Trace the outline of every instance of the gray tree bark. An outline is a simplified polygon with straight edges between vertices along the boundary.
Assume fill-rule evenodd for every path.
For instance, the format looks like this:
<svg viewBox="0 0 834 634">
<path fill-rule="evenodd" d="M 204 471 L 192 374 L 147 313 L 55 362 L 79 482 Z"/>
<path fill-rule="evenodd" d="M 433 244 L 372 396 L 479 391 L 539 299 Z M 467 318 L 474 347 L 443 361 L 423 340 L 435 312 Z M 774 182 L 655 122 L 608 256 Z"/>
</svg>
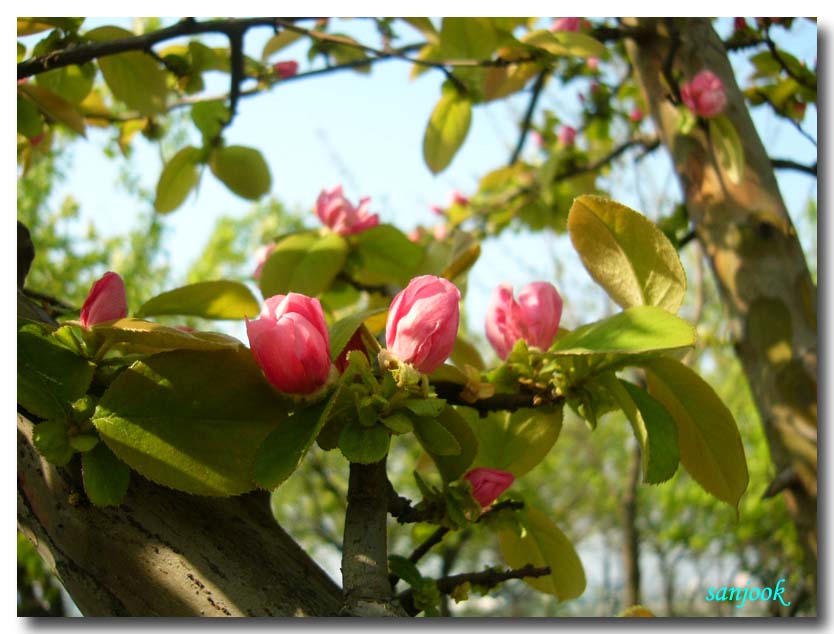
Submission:
<svg viewBox="0 0 834 634">
<path fill-rule="evenodd" d="M 737 355 L 747 376 L 769 445 L 777 476 L 767 493 L 783 492 L 805 549 L 807 563 L 812 571 L 816 568 L 817 540 L 817 321 L 816 291 L 799 241 L 778 188 L 769 157 L 757 133 L 743 95 L 737 84 L 724 45 L 706 18 L 630 18 L 625 23 L 638 28 L 643 35 L 626 41 L 626 47 L 662 140 L 671 155 L 695 232 L 705 251 L 729 312 Z M 676 108 L 668 96 L 675 93 L 668 77 L 679 72 L 687 81 L 704 68 L 718 75 L 727 91 L 728 103 L 724 113 L 737 131 L 744 147 L 745 167 L 740 183 L 732 183 L 717 161 L 708 134 L 700 127 L 687 136 L 678 133 Z M 747 494 L 761 495 L 761 486 Z"/>
<path fill-rule="evenodd" d="M 342 607 L 342 591 L 272 518 L 267 493 L 220 499 L 187 495 L 151 483 L 134 473 L 128 495 L 120 507 L 98 508 L 85 501 L 78 475 L 45 462 L 32 445 L 33 423 L 18 415 L 18 528 L 29 538 L 86 616 L 336 616 Z"/>
</svg>

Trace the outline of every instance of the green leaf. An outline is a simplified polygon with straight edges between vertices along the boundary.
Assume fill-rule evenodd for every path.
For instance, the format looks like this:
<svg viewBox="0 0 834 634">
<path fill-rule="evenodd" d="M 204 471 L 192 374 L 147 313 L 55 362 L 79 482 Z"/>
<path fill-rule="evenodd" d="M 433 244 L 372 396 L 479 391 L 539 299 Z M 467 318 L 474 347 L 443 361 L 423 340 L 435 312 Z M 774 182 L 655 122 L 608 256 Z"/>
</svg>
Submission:
<svg viewBox="0 0 834 634">
<path fill-rule="evenodd" d="M 477 436 L 479 449 L 474 465 L 507 471 L 518 477 L 526 474 L 545 458 L 557 440 L 562 427 L 562 406 L 554 408 L 526 408 L 511 412 L 495 412 L 479 420 L 474 427 Z"/>
<path fill-rule="evenodd" d="M 245 350 L 239 351 L 222 350 L 214 352 L 187 350 L 164 352 L 136 362 L 116 379 L 102 397 L 92 420 L 105 442 L 121 460 L 150 480 L 178 490 L 201 495 L 227 496 L 245 493 L 255 487 L 252 477 L 256 454 L 269 433 L 287 417 L 288 403 L 264 379 L 250 352 Z"/>
<path fill-rule="evenodd" d="M 558 339 L 550 348 L 551 353 L 561 355 L 618 353 L 637 354 L 646 352 L 661 351 L 693 346 L 696 339 L 695 329 L 690 323 L 656 306 L 634 306 L 614 315 L 581 327 Z"/>
<path fill-rule="evenodd" d="M 295 42 L 304 36 L 300 33 L 289 30 L 284 30 L 269 39 L 265 45 L 262 52 L 261 58 L 263 62 L 267 62 L 270 56 Z"/>
<path fill-rule="evenodd" d="M 351 241 L 352 247 L 347 260 L 347 271 L 351 278 L 361 284 L 370 285 L 395 284 L 404 286 L 416 275 L 423 258 L 423 249 L 409 240 L 400 230 L 391 225 L 378 225 L 354 236 Z"/>
<path fill-rule="evenodd" d="M 586 268 L 597 283 L 601 285 L 616 303 L 625 308 L 641 305 L 659 306 L 673 313 L 677 312 L 683 300 L 686 288 L 686 278 L 677 251 L 660 229 L 641 214 L 623 205 L 599 196 L 583 195 L 575 199 L 568 216 L 568 229 L 574 246 Z"/>
<path fill-rule="evenodd" d="M 327 420 L 339 394 L 335 393 L 326 400 L 317 404 L 298 410 L 292 415 L 278 423 L 276 427 L 267 437 L 257 453 L 254 466 L 254 479 L 260 485 L 268 489 L 275 489 L 281 484 L 296 470 Z"/>
<path fill-rule="evenodd" d="M 223 101 L 205 101 L 196 103 L 192 106 L 190 114 L 192 120 L 201 133 L 204 141 L 210 141 L 217 138 L 230 117 L 228 108 Z"/>
<path fill-rule="evenodd" d="M 335 233 L 328 233 L 324 235 L 312 231 L 289 235 L 278 242 L 263 267 L 259 281 L 259 285 L 264 297 L 295 292 L 315 296 L 327 290 L 344 265 L 347 255 L 348 245 L 343 237 Z"/>
<path fill-rule="evenodd" d="M 733 184 L 739 184 L 743 177 L 745 166 L 745 161 L 743 145 L 734 125 L 724 114 L 708 119 L 709 137 L 715 151 L 718 162 Z"/>
<path fill-rule="evenodd" d="M 585 591 L 586 579 L 582 564 L 571 542 L 552 521 L 528 503 L 523 509 L 517 512 L 518 521 L 524 530 L 523 536 L 514 530 L 500 530 L 498 534 L 501 553 L 507 563 L 514 568 L 519 568 L 529 564 L 539 567 L 548 566 L 552 570 L 548 576 L 534 578 L 525 578 L 524 581 L 538 591 L 552 595 L 562 601 L 579 597 Z"/>
<path fill-rule="evenodd" d="M 136 312 L 136 317 L 164 315 L 187 315 L 212 319 L 232 319 L 237 320 L 257 317 L 260 311 L 260 306 L 256 298 L 245 284 L 227 280 L 220 280 L 194 283 L 160 294 L 144 303 Z"/>
<path fill-rule="evenodd" d="M 342 429 L 339 439 L 339 449 L 348 461 L 363 464 L 371 464 L 382 460 L 388 452 L 391 436 L 387 428 L 381 425 L 375 425 L 368 427 L 362 425 L 356 421 L 351 421 Z"/>
<path fill-rule="evenodd" d="M 110 56 L 101 57 L 97 60 L 103 76 L 114 97 L 129 107 L 138 111 L 147 117 L 165 112 L 168 88 L 166 74 L 157 61 L 144 52 L 132 51 Z M 84 36 L 95 42 L 102 42 L 118 39 L 134 37 L 134 33 L 118 27 L 110 26 L 103 26 L 87 32 Z"/>
<path fill-rule="evenodd" d="M 54 419 L 41 422 L 34 426 L 33 435 L 33 443 L 38 452 L 49 462 L 58 466 L 65 466 L 74 454 L 74 450 L 69 441 L 67 425 L 66 420 Z"/>
<path fill-rule="evenodd" d="M 37 83 L 58 96 L 73 104 L 80 104 L 92 89 L 96 72 L 95 65 L 89 62 L 81 65 L 72 65 L 56 69 L 39 74 L 35 78 Z"/>
<path fill-rule="evenodd" d="M 212 332 L 186 332 L 179 329 L 134 318 L 125 318 L 107 325 L 94 326 L 92 330 L 103 335 L 107 342 L 124 344 L 134 352 L 155 352 L 169 350 L 201 350 L 205 351 L 226 350 L 242 350 L 246 347 L 238 340 L 228 335 Z"/>
<path fill-rule="evenodd" d="M 411 586 L 417 585 L 423 578 L 417 567 L 413 562 L 406 558 L 398 555 L 389 555 L 388 560 L 388 565 L 390 572 L 394 574 Z"/>
<path fill-rule="evenodd" d="M 105 444 L 100 443 L 92 450 L 82 454 L 82 473 L 84 488 L 88 499 L 97 506 L 106 506 L 119 505 L 122 501 L 127 492 L 130 479 L 130 470 L 126 464 L 119 460 Z"/>
<path fill-rule="evenodd" d="M 446 407 L 446 401 L 438 398 L 412 398 L 403 401 L 402 405 L 407 409 L 417 415 L 423 417 L 436 418 Z"/>
<path fill-rule="evenodd" d="M 677 429 L 675 423 L 663 406 L 643 389 L 632 383 L 617 379 L 612 373 L 606 376 L 606 386 L 630 422 L 635 436 L 641 447 L 643 480 L 650 484 L 657 484 L 669 480 L 677 469 L 680 458 Z"/>
<path fill-rule="evenodd" d="M 434 462 L 445 482 L 452 482 L 459 479 L 471 466 L 478 451 L 478 441 L 473 431 L 480 422 L 476 411 L 468 408 L 456 408 L 448 406 L 438 415 L 437 422 L 444 427 L 447 432 L 452 435 L 460 448 L 460 452 L 454 455 L 441 455 L 427 451 Z"/>
<path fill-rule="evenodd" d="M 38 136 L 43 130 L 43 119 L 37 107 L 29 100 L 18 95 L 17 100 L 17 132 L 30 139 Z"/>
<path fill-rule="evenodd" d="M 497 44 L 497 37 L 496 32 L 489 18 L 481 17 L 444 17 L 441 24 L 440 39 L 442 55 L 448 59 L 481 61 L 490 59 Z"/>
<path fill-rule="evenodd" d="M 547 30 L 535 30 L 522 37 L 522 42 L 543 49 L 556 56 L 570 56 L 584 58 L 594 57 L 598 58 L 605 57 L 607 50 L 603 44 L 589 35 L 583 33 L 562 31 L 558 32 L 551 32 Z"/>
<path fill-rule="evenodd" d="M 736 423 L 731 413 L 712 388 L 694 371 L 678 361 L 666 358 L 648 360 L 643 364 L 647 371 L 649 393 L 662 404 L 669 413 L 677 426 L 681 462 L 693 478 L 710 494 L 736 508 L 748 484 L 748 473 L 744 449 Z"/>
<path fill-rule="evenodd" d="M 154 207 L 158 213 L 168 213 L 175 210 L 181 206 L 189 194 L 197 184 L 199 177 L 198 167 L 201 161 L 201 151 L 192 146 L 187 146 L 178 151 L 165 165 L 161 173 L 157 186 Z"/>
<path fill-rule="evenodd" d="M 90 434 L 80 434 L 69 437 L 69 444 L 75 451 L 83 453 L 91 450 L 99 444 L 99 438 L 97 434 L 92 433 Z"/>
<path fill-rule="evenodd" d="M 82 136 L 86 136 L 86 127 L 82 116 L 75 106 L 61 97 L 42 87 L 31 83 L 18 85 L 18 91 L 32 101 L 40 111 L 50 118 L 65 125 Z"/>
<path fill-rule="evenodd" d="M 425 132 L 423 144 L 423 154 L 425 162 L 432 173 L 436 174 L 443 171 L 450 163 L 467 136 L 471 122 L 471 103 L 467 98 L 461 95 L 454 88 L 444 89 L 443 94 L 432 112 Z"/>
<path fill-rule="evenodd" d="M 347 345 L 350 340 L 366 319 L 373 316 L 388 310 L 384 307 L 379 307 L 357 312 L 347 316 L 334 323 L 329 330 L 331 361 L 337 359 Z"/>
<path fill-rule="evenodd" d="M 90 385 L 95 370 L 95 366 L 59 344 L 57 340 L 21 329 L 17 336 L 17 402 L 28 411 L 42 418 L 58 418 L 68 416 L 73 402 L 85 394 Z"/>
<path fill-rule="evenodd" d="M 390 430 L 394 434 L 400 435 L 413 431 L 413 424 L 412 420 L 407 414 L 397 412 L 385 418 L 381 419 L 382 424 Z"/>
<path fill-rule="evenodd" d="M 255 200 L 268 193 L 271 187 L 271 177 L 269 169 L 260 152 L 252 148 L 241 146 L 226 146 L 215 150 L 210 154 L 209 165 L 214 175 L 226 185 L 232 192 L 246 199 Z"/>
<path fill-rule="evenodd" d="M 437 419 L 420 416 L 413 417 L 414 429 L 414 434 L 428 454 L 438 456 L 455 456 L 461 454 L 461 446 L 454 435 L 442 424 Z"/>
</svg>

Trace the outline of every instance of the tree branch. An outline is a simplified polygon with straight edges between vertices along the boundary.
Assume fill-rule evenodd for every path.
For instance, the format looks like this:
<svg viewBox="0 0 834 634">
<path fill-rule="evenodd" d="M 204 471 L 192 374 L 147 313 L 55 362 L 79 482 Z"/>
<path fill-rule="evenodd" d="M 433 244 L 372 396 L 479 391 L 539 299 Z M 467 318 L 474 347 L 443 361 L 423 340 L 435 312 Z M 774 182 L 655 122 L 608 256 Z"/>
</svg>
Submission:
<svg viewBox="0 0 834 634">
<path fill-rule="evenodd" d="M 785 73 L 800 85 L 816 93 L 817 89 L 816 81 L 813 85 L 806 83 L 806 78 L 798 75 L 792 71 L 792 70 L 779 52 L 769 33 L 770 26 L 767 26 L 764 32 L 764 41 L 771 54 Z"/>
<path fill-rule="evenodd" d="M 551 569 L 547 567 L 536 567 L 532 563 L 521 568 L 515 569 L 497 570 L 491 569 L 479 572 L 464 573 L 441 578 L 436 581 L 437 587 L 441 594 L 448 594 L 454 591 L 458 586 L 467 583 L 490 589 L 501 583 L 513 579 L 533 578 L 545 576 L 551 573 Z M 420 612 L 414 604 L 414 598 L 412 588 L 398 595 L 398 599 L 406 612 L 412 616 Z"/>
<path fill-rule="evenodd" d="M 54 467 L 40 456 L 32 444 L 33 423 L 18 415 L 17 464 L 18 496 L 17 509 L 18 527 L 36 547 L 46 563 L 58 577 L 84 615 L 95 616 L 336 616 L 342 604 L 340 589 L 298 545 L 274 521 L 265 492 L 223 499 L 190 495 L 153 484 L 132 472 L 129 492 L 122 506 L 99 508 L 86 501 L 78 472 Z"/>
<path fill-rule="evenodd" d="M 55 51 L 45 55 L 25 60 L 17 64 L 17 78 L 20 79 L 70 65 L 80 65 L 96 59 L 130 51 L 147 51 L 155 44 L 182 36 L 212 33 L 220 33 L 230 36 L 238 32 L 243 33 L 251 28 L 261 26 L 275 27 L 278 21 L 300 21 L 308 18 L 288 18 L 256 17 L 258 18 L 213 20 L 200 22 L 187 18 L 171 26 L 145 34 L 103 42 L 86 43 Z"/>
<path fill-rule="evenodd" d="M 402 616 L 401 612 L 392 601 L 392 593 L 388 578 L 387 543 L 388 482 L 384 460 L 371 464 L 351 463 L 348 490 L 348 503 L 346 512 L 343 545 L 342 569 L 344 601 L 343 614 L 357 616 Z"/>
</svg>

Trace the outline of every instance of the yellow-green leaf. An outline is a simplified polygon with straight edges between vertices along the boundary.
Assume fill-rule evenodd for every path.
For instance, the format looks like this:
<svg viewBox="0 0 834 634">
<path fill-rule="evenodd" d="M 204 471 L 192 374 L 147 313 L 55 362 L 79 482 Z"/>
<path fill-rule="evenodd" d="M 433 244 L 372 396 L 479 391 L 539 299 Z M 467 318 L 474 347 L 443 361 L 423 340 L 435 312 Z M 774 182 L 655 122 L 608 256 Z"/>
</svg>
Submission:
<svg viewBox="0 0 834 634">
<path fill-rule="evenodd" d="M 710 494 L 736 508 L 748 484 L 748 473 L 744 449 L 738 429 L 731 413 L 712 388 L 694 371 L 678 361 L 667 358 L 656 358 L 643 362 L 647 372 L 649 393 L 663 405 L 677 425 L 681 462 L 693 478 Z"/>
<path fill-rule="evenodd" d="M 708 119 L 709 131 L 709 136 L 719 164 L 724 172 L 734 184 L 739 184 L 743 176 L 745 167 L 745 161 L 743 145 L 734 125 L 724 114 Z"/>
<path fill-rule="evenodd" d="M 200 163 L 201 153 L 196 147 L 188 146 L 178 151 L 166 164 L 162 171 L 158 182 L 154 204 L 155 210 L 159 213 L 168 213 L 180 207 L 199 180 L 199 172 L 198 167 Z"/>
<path fill-rule="evenodd" d="M 38 74 L 35 79 L 38 85 L 42 86 L 71 103 L 78 104 L 83 101 L 92 89 L 96 71 L 95 67 L 91 62 L 80 65 L 72 65 Z"/>
<path fill-rule="evenodd" d="M 478 441 L 479 450 L 474 465 L 507 471 L 518 477 L 525 475 L 544 459 L 555 443 L 562 427 L 562 406 L 554 408 L 519 409 L 515 412 L 495 412 L 479 420 L 477 425 L 473 425 Z"/>
<path fill-rule="evenodd" d="M 238 340 L 225 334 L 213 332 L 189 332 L 155 323 L 133 318 L 125 318 L 106 325 L 96 325 L 92 330 L 103 335 L 111 344 L 124 344 L 131 350 L 138 352 L 152 352 L 177 349 L 184 350 L 199 350 L 208 351 L 228 349 L 241 349 L 246 347 Z"/>
<path fill-rule="evenodd" d="M 597 283 L 601 285 L 616 303 L 625 308 L 642 305 L 659 306 L 675 314 L 682 303 L 686 288 L 686 277 L 677 252 L 663 232 L 643 215 L 617 202 L 600 196 L 582 195 L 575 199 L 568 216 L 568 229 L 574 246 L 586 268 Z"/>
<path fill-rule="evenodd" d="M 75 106 L 42 86 L 26 83 L 18 86 L 18 91 L 29 99 L 47 116 L 65 125 L 82 136 L 86 136 L 86 130 L 83 118 Z"/>
<path fill-rule="evenodd" d="M 450 59 L 461 60 L 466 59 L 479 61 L 490 59 L 497 44 L 497 34 L 489 18 L 481 17 L 445 17 L 442 21 L 440 40 L 443 55 Z"/>
<path fill-rule="evenodd" d="M 423 154 L 426 164 L 432 172 L 436 174 L 444 170 L 451 162 L 454 156 L 463 143 L 468 133 L 471 122 L 471 103 L 467 98 L 459 94 L 453 89 L 446 89 L 434 109 L 432 113 L 425 132 L 423 147 Z"/>
<path fill-rule="evenodd" d="M 264 297 L 291 292 L 296 292 L 314 296 L 327 290 L 344 265 L 347 257 L 348 245 L 343 237 L 335 233 L 321 235 L 317 232 L 303 232 L 288 236 L 278 242 L 263 267 L 259 281 L 259 285 Z"/>
<path fill-rule="evenodd" d="M 302 34 L 294 31 L 284 30 L 270 38 L 264 46 L 261 57 L 262 61 L 266 62 L 272 54 L 292 44 L 296 41 L 302 38 Z"/>
<path fill-rule="evenodd" d="M 501 530 L 498 534 L 501 553 L 507 563 L 514 568 L 520 568 L 528 564 L 540 567 L 548 566 L 552 570 L 549 575 L 536 578 L 525 578 L 524 581 L 538 591 L 552 595 L 562 601 L 579 597 L 585 591 L 586 581 L 583 566 L 571 542 L 553 522 L 538 510 L 528 504 L 523 509 L 517 512 L 518 521 L 523 529 L 523 536 L 514 530 Z"/>
<path fill-rule="evenodd" d="M 147 54 L 139 51 L 132 51 L 111 56 L 101 57 L 98 61 L 103 76 L 114 97 L 128 106 L 147 116 L 165 112 L 168 88 L 166 74 L 157 61 Z M 87 32 L 84 36 L 95 42 L 100 42 L 123 38 L 135 37 L 135 33 L 113 26 L 103 26 Z"/>
<path fill-rule="evenodd" d="M 239 282 L 224 280 L 193 283 L 161 294 L 149 300 L 136 311 L 136 317 L 143 317 L 155 315 L 187 315 L 213 319 L 232 319 L 239 320 L 247 317 L 256 318 L 260 311 L 259 303 L 247 286 Z"/>
<path fill-rule="evenodd" d="M 562 31 L 553 33 L 547 30 L 534 30 L 521 38 L 522 42 L 545 50 L 553 55 L 562 56 L 572 56 L 585 58 L 594 57 L 599 58 L 605 56 L 606 50 L 604 45 L 592 37 L 583 33 Z"/>
<path fill-rule="evenodd" d="M 241 146 L 227 146 L 215 150 L 210 157 L 209 164 L 212 171 L 232 192 L 246 199 L 255 200 L 268 193 L 271 187 L 271 177 L 269 169 L 260 152 L 252 148 Z"/>
</svg>

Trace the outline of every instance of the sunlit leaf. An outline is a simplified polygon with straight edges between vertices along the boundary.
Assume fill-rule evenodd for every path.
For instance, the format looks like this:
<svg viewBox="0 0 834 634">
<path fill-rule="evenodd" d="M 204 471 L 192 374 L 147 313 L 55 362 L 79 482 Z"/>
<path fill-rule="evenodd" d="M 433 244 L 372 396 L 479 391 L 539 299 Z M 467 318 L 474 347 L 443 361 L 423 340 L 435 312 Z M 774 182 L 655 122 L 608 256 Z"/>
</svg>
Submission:
<svg viewBox="0 0 834 634">
<path fill-rule="evenodd" d="M 554 408 L 526 408 L 511 412 L 495 412 L 479 420 L 477 425 L 472 426 L 477 436 L 479 449 L 475 465 L 509 472 L 518 477 L 526 474 L 545 458 L 555 443 L 562 427 L 562 406 Z"/>
<path fill-rule="evenodd" d="M 296 292 L 314 296 L 326 291 L 343 267 L 347 256 L 348 247 L 344 237 L 331 232 L 321 236 L 318 232 L 303 232 L 288 236 L 279 241 L 264 265 L 259 280 L 259 286 L 265 298 L 278 294 Z"/>
<path fill-rule="evenodd" d="M 168 213 L 180 207 L 199 180 L 199 167 L 201 159 L 201 151 L 194 147 L 188 146 L 178 151 L 165 165 L 161 173 L 157 186 L 154 207 L 158 213 Z"/>
<path fill-rule="evenodd" d="M 261 153 L 257 149 L 241 146 L 226 146 L 217 149 L 212 152 L 209 159 L 209 164 L 212 172 L 234 193 L 249 200 L 256 200 L 268 193 L 271 187 L 271 177 L 269 169 Z"/>
<path fill-rule="evenodd" d="M 660 306 L 672 313 L 677 312 L 683 300 L 686 288 L 686 278 L 677 251 L 660 229 L 641 214 L 612 200 L 598 196 L 582 195 L 573 202 L 568 219 L 568 228 L 573 244 L 589 273 L 619 305 L 625 308 L 641 305 Z"/>
<path fill-rule="evenodd" d="M 231 280 L 219 280 L 194 283 L 165 292 L 149 300 L 136 311 L 136 317 L 145 317 L 155 315 L 187 315 L 212 319 L 232 319 L 239 320 L 246 317 L 255 318 L 261 310 L 258 301 L 246 285 Z"/>
<path fill-rule="evenodd" d="M 425 132 L 423 144 L 423 155 L 426 164 L 432 172 L 436 174 L 444 170 L 450 163 L 467 136 L 471 121 L 471 103 L 466 97 L 459 94 L 454 88 L 444 89 L 443 94 L 432 112 Z"/>
<path fill-rule="evenodd" d="M 723 170 L 734 184 L 739 184 L 743 177 L 745 166 L 745 161 L 743 145 L 734 125 L 725 115 L 719 115 L 708 120 L 710 141 L 711 141 L 719 164 Z"/>
</svg>

